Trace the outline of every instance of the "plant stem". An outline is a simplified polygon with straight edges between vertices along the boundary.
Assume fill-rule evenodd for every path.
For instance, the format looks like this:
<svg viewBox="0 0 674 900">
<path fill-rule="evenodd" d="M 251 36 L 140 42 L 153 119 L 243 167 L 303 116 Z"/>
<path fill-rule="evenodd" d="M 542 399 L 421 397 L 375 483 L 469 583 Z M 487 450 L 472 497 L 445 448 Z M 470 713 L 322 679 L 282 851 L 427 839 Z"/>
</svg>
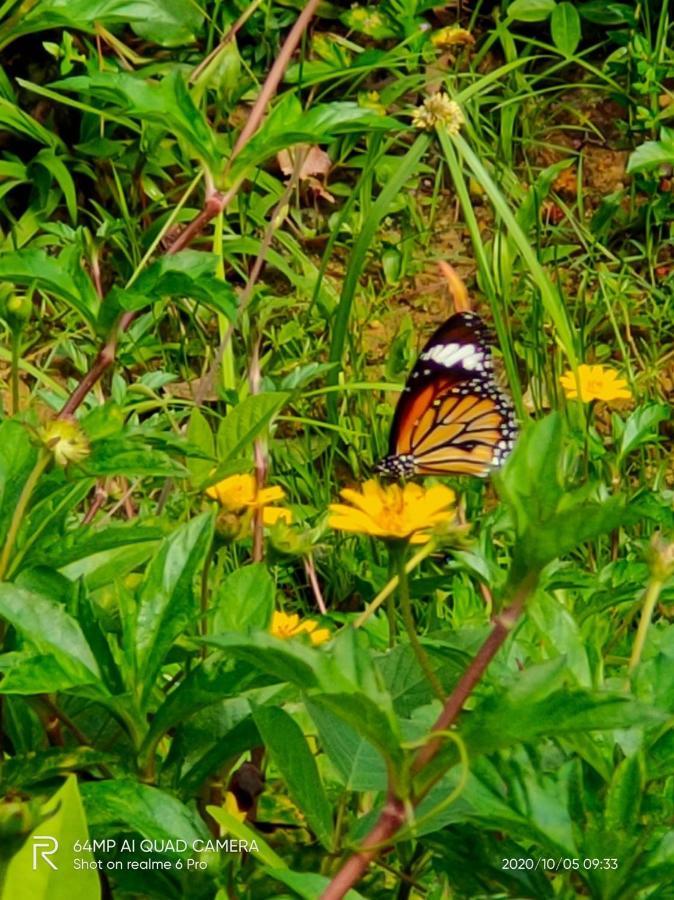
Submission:
<svg viewBox="0 0 674 900">
<path fill-rule="evenodd" d="M 20 400 L 19 393 L 19 368 L 21 341 L 21 333 L 20 329 L 12 329 L 11 336 L 11 367 L 10 371 L 11 389 L 11 414 L 16 415 L 19 411 Z"/>
<path fill-rule="evenodd" d="M 405 564 L 405 557 L 406 545 L 390 549 L 395 556 L 398 575 L 398 592 L 403 620 L 409 640 L 418 662 L 432 689 L 438 699 L 443 703 L 445 698 L 445 692 L 437 676 L 433 670 L 428 656 L 421 643 L 417 634 L 411 606 L 408 577 Z"/>
<path fill-rule="evenodd" d="M 396 573 L 388 582 L 376 597 L 365 609 L 354 623 L 354 628 L 362 627 L 371 617 L 388 597 L 395 592 L 398 586 L 398 576 Z M 405 564 L 405 571 L 409 574 L 428 556 L 435 550 L 435 542 L 430 540 Z"/>
<path fill-rule="evenodd" d="M 512 604 L 494 619 L 494 627 L 445 703 L 443 710 L 430 732 L 434 735 L 418 752 L 413 764 L 412 773 L 417 774 L 430 763 L 440 750 L 443 739 L 442 735 L 456 720 L 466 700 L 482 677 L 490 663 L 512 630 L 520 616 L 527 598 L 537 584 L 538 572 L 531 572 L 526 575 L 515 589 Z M 361 845 L 361 849 L 347 860 L 321 896 L 320 900 L 341 900 L 363 875 L 382 848 L 387 846 L 406 821 L 406 811 L 404 803 L 389 786 L 386 804 L 377 821 Z M 417 804 L 420 798 L 415 798 Z"/>
<path fill-rule="evenodd" d="M 4 579 L 9 563 L 19 529 L 28 504 L 39 479 L 50 461 L 52 455 L 47 451 L 42 451 L 39 455 L 35 464 L 24 485 L 13 513 L 0 559 L 0 581 Z"/>
<path fill-rule="evenodd" d="M 652 577 L 649 582 L 645 591 L 641 615 L 628 667 L 628 671 L 631 675 L 639 664 L 645 643 L 653 612 L 664 583 L 660 578 Z"/>
</svg>

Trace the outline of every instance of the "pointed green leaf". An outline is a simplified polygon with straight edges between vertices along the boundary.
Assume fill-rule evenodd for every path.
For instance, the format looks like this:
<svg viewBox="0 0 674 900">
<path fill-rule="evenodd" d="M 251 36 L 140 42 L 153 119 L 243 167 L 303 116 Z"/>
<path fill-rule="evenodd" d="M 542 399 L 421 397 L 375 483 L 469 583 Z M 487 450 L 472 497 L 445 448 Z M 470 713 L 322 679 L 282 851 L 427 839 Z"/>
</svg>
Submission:
<svg viewBox="0 0 674 900">
<path fill-rule="evenodd" d="M 327 850 L 332 849 L 332 809 L 325 792 L 314 757 L 310 750 L 305 737 L 298 725 L 282 708 L 264 706 L 253 709 L 253 717 L 265 746 L 286 784 L 291 798 L 306 817 L 307 823 Z"/>
</svg>

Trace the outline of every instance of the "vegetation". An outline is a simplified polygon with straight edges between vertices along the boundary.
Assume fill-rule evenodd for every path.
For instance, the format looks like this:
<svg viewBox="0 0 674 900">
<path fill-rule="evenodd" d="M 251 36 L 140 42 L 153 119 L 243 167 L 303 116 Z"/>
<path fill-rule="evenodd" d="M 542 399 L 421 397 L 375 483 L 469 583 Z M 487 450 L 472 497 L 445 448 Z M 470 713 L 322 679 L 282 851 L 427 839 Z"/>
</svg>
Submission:
<svg viewBox="0 0 674 900">
<path fill-rule="evenodd" d="M 668 3 L 528 0 L 449 4 L 396 0 L 369 5 L 261 0 L 8 0 L 0 5 L 0 283 L 2 411 L 0 421 L 0 897 L 323 898 L 674 898 L 674 476 L 670 406 L 674 380 L 673 245 L 674 49 Z M 426 478 L 398 485 L 372 474 L 386 447 L 395 401 L 425 337 L 451 313 L 466 284 L 472 306 L 496 332 L 496 365 L 517 411 L 522 433 L 506 465 L 488 478 Z"/>
</svg>

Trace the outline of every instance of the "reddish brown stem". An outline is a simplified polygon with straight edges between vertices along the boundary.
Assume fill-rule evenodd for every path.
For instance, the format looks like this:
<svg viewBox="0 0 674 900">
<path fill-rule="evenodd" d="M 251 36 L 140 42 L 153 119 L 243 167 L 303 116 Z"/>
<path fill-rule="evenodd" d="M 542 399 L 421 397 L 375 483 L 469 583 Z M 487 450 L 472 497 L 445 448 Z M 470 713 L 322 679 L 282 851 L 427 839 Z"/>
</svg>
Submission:
<svg viewBox="0 0 674 900">
<path fill-rule="evenodd" d="M 111 334 L 99 352 L 91 368 L 86 374 L 66 402 L 60 412 L 58 418 L 68 418 L 74 414 L 88 394 L 115 360 L 119 335 L 128 329 L 136 316 L 136 312 L 127 312 L 122 315 L 116 328 Z"/>
<path fill-rule="evenodd" d="M 101 508 L 107 499 L 108 493 L 103 482 L 99 481 L 96 486 L 94 494 L 94 499 L 89 509 L 82 520 L 82 525 L 87 525 L 92 522 L 96 514 Z"/>
<path fill-rule="evenodd" d="M 285 42 L 266 79 L 249 117 L 236 142 L 230 158 L 230 164 L 247 143 L 259 127 L 268 104 L 274 95 L 293 54 L 303 34 L 315 12 L 321 0 L 310 0 L 298 17 L 287 37 Z"/>
<path fill-rule="evenodd" d="M 538 577 L 533 574 L 526 577 L 516 591 L 512 604 L 494 619 L 494 625 L 490 633 L 447 700 L 440 715 L 433 727 L 432 733 L 445 731 L 455 722 L 466 700 L 482 677 L 491 661 L 516 623 L 523 609 L 526 600 Z M 363 842 L 361 849 L 347 860 L 321 896 L 321 900 L 340 900 L 358 881 L 381 850 L 406 821 L 404 803 L 389 790 L 386 805 L 375 825 Z M 444 742 L 441 735 L 429 740 L 417 753 L 412 766 L 412 773 L 417 774 L 433 760 Z"/>
<path fill-rule="evenodd" d="M 167 250 L 167 254 L 174 254 L 185 248 L 203 231 L 204 227 L 226 207 L 235 194 L 235 189 L 230 189 L 225 195 L 215 190 L 207 194 L 205 201 L 204 208 L 176 238 Z"/>
<path fill-rule="evenodd" d="M 363 842 L 362 849 L 357 853 L 350 857 L 336 876 L 321 896 L 320 900 L 340 900 L 360 879 L 370 864 L 377 856 L 388 840 L 401 828 L 405 821 L 405 810 L 402 801 L 389 792 L 386 804 L 377 822 Z"/>
</svg>

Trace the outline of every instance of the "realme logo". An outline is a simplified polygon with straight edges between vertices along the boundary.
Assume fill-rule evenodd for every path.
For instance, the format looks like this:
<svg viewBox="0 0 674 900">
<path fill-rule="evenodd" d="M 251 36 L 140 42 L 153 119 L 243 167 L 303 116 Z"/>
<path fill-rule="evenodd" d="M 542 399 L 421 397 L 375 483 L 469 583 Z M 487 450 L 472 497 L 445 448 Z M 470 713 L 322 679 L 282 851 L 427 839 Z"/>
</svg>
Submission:
<svg viewBox="0 0 674 900">
<path fill-rule="evenodd" d="M 57 839 L 51 836 L 36 835 L 33 839 L 33 870 L 37 870 L 38 860 L 38 851 L 43 862 L 48 864 L 52 869 L 57 870 L 58 867 L 55 864 L 49 857 L 53 855 L 59 848 L 59 843 Z"/>
</svg>

